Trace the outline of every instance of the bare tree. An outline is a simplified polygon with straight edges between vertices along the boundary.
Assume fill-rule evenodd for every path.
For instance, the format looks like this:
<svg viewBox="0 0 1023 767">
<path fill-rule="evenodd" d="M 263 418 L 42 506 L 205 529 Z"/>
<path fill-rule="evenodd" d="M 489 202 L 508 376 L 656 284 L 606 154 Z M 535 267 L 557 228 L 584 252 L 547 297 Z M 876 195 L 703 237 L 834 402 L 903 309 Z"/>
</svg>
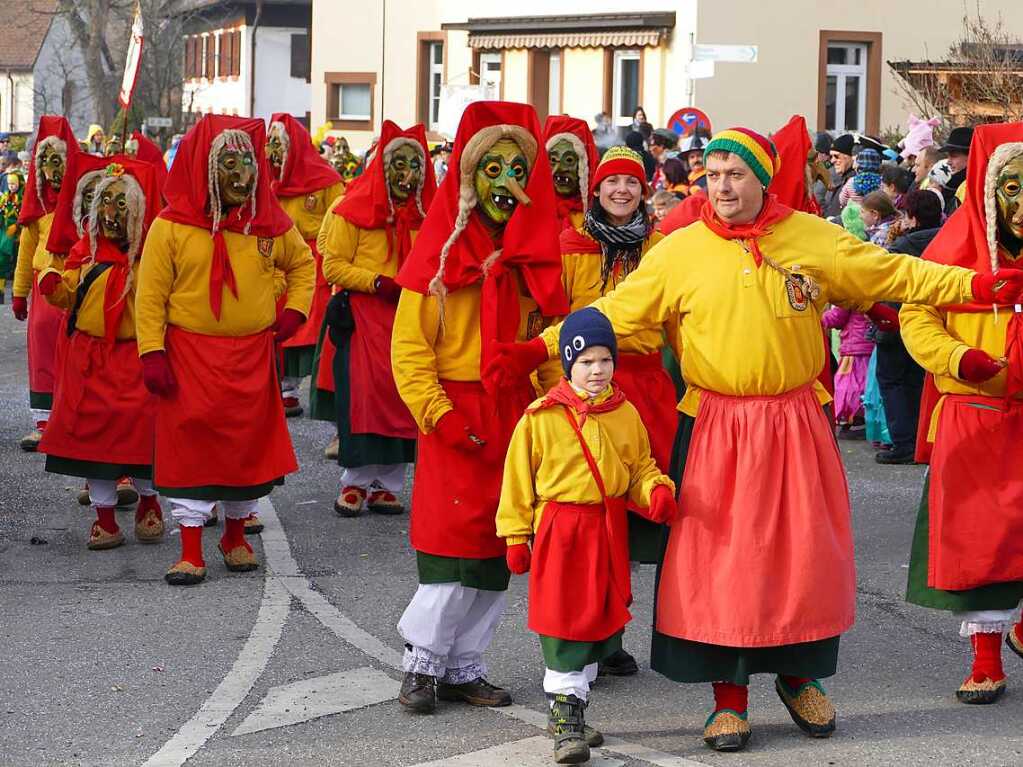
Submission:
<svg viewBox="0 0 1023 767">
<path fill-rule="evenodd" d="M 975 14 L 964 14 L 960 36 L 950 47 L 943 62 L 888 62 L 890 66 L 899 77 L 898 82 L 905 98 L 922 114 L 940 114 L 947 125 L 967 125 L 998 121 L 1018 121 L 1023 119 L 1023 41 L 1009 33 L 1000 16 L 991 21 L 982 17 L 979 2 Z"/>
</svg>

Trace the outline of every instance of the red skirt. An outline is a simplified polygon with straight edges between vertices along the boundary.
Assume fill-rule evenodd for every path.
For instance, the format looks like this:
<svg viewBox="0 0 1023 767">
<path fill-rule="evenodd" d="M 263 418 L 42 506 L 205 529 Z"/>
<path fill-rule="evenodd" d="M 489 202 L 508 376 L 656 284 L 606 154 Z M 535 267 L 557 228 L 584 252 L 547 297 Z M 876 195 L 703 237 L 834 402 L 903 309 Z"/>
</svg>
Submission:
<svg viewBox="0 0 1023 767">
<path fill-rule="evenodd" d="M 35 278 L 33 277 L 27 329 L 27 343 L 30 401 L 31 408 L 50 409 L 55 385 L 56 355 L 59 337 L 63 326 L 64 312 L 48 303 L 39 291 Z"/>
<path fill-rule="evenodd" d="M 455 408 L 466 420 L 474 433 L 487 441 L 484 448 L 471 452 L 449 448 L 442 443 L 435 432 L 419 435 L 410 524 L 410 542 L 417 551 L 438 556 L 479 559 L 503 556 L 507 550 L 503 539 L 497 537 L 495 521 L 502 481 L 504 460 L 513 430 L 523 412 L 536 395 L 530 386 L 521 392 L 504 395 L 497 401 L 487 394 L 480 382 L 440 381 Z"/>
<path fill-rule="evenodd" d="M 672 450 L 678 423 L 675 386 L 663 365 L 661 353 L 657 351 L 646 354 L 620 353 L 614 373 L 614 379 L 628 399 L 637 410 L 649 436 L 652 456 L 661 472 L 668 473 Z"/>
<path fill-rule="evenodd" d="M 632 601 L 625 500 L 616 498 L 608 500 L 608 505 L 549 502 L 545 505 L 540 525 L 534 537 L 529 585 L 528 627 L 540 635 L 566 640 L 587 642 L 601 641 L 621 630 L 632 618 L 628 608 Z"/>
<path fill-rule="evenodd" d="M 351 292 L 350 301 L 355 327 L 350 339 L 348 374 L 350 431 L 354 434 L 371 434 L 402 439 L 416 439 L 418 431 L 414 419 L 398 393 L 391 366 L 391 338 L 396 309 L 395 305 L 372 294 Z"/>
<path fill-rule="evenodd" d="M 301 326 L 295 334 L 281 345 L 285 349 L 300 347 L 312 347 L 316 345 L 320 328 L 323 322 L 327 305 L 331 297 L 331 288 L 323 274 L 322 267 L 322 257 L 317 248 L 315 239 L 305 241 L 311 249 L 316 265 L 316 281 L 312 301 L 306 322 Z"/>
<path fill-rule="evenodd" d="M 1023 580 L 1023 414 L 1023 402 L 971 395 L 946 395 L 940 415 L 931 458 L 931 478 L 929 492 L 929 552 L 928 587 L 945 590 L 967 590 L 991 584 Z"/>
<path fill-rule="evenodd" d="M 51 416 L 39 447 L 40 452 L 70 460 L 123 465 L 150 465 L 153 459 L 155 402 L 144 386 L 136 341 L 132 339 L 111 343 L 82 332 L 75 332 L 63 349 Z"/>
<path fill-rule="evenodd" d="M 274 363 L 272 334 L 269 330 L 244 337 L 215 336 L 192 333 L 170 325 L 167 330 L 165 343 L 170 365 L 178 385 L 172 397 L 157 397 L 154 473 L 155 485 L 170 496 L 209 499 L 211 488 L 230 488 L 237 492 L 279 482 L 298 468 L 285 420 Z M 234 499 L 242 499 L 245 493 L 239 492 Z"/>
</svg>

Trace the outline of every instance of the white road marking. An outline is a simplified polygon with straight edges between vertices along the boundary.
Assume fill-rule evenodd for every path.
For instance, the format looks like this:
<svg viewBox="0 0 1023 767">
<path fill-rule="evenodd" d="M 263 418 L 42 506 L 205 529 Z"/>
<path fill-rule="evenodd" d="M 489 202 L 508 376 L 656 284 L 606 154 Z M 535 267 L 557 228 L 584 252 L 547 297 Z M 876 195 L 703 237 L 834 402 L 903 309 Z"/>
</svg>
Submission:
<svg viewBox="0 0 1023 767">
<path fill-rule="evenodd" d="M 508 743 L 469 753 L 414 765 L 414 767 L 549 767 L 552 763 L 553 741 L 543 736 L 539 736 Z M 594 752 L 593 756 L 586 764 L 590 767 L 623 767 L 624 761 L 607 757 Z"/>
<path fill-rule="evenodd" d="M 380 671 L 367 667 L 303 680 L 293 683 L 272 688 L 256 709 L 232 733 L 236 736 L 301 723 L 320 717 L 362 708 L 396 698 L 400 688 L 399 683 Z"/>
<path fill-rule="evenodd" d="M 143 767 L 180 767 L 198 751 L 219 729 L 249 693 L 254 683 L 263 672 L 281 636 L 292 598 L 278 579 L 267 577 L 265 581 L 263 595 L 255 625 L 228 673 L 199 710 L 166 742 L 162 748 L 145 762 Z"/>
</svg>

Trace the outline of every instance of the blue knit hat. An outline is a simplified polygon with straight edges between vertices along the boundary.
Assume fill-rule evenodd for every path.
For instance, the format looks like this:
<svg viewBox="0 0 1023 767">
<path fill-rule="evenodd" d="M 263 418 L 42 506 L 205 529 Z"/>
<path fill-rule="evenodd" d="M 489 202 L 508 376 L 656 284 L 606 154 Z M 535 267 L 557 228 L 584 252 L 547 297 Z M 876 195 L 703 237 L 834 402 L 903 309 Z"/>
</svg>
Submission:
<svg viewBox="0 0 1023 767">
<path fill-rule="evenodd" d="M 863 149 L 856 156 L 856 165 L 857 171 L 873 172 L 875 173 L 880 170 L 881 160 L 880 154 L 875 149 Z"/>
<path fill-rule="evenodd" d="M 561 360 L 566 377 L 570 377 L 574 360 L 589 347 L 604 346 L 610 350 L 613 359 L 617 364 L 617 340 L 608 318 L 595 308 L 585 307 L 568 315 L 562 325 L 559 338 Z"/>
</svg>

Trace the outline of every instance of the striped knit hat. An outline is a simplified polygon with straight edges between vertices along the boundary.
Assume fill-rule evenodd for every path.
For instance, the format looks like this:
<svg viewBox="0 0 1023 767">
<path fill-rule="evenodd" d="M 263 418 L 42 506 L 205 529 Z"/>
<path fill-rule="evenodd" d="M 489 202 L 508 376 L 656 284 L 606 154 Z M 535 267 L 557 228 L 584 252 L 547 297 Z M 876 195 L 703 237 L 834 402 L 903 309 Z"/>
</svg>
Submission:
<svg viewBox="0 0 1023 767">
<path fill-rule="evenodd" d="M 642 157 L 635 151 L 625 146 L 612 146 L 603 154 L 591 181 L 591 195 L 605 178 L 615 175 L 630 175 L 641 181 L 645 196 L 649 194 L 645 169 Z"/>
<path fill-rule="evenodd" d="M 715 135 L 705 148 L 704 155 L 706 163 L 707 156 L 716 151 L 724 151 L 738 155 L 753 171 L 765 188 L 769 185 L 774 175 L 780 169 L 781 159 L 771 140 L 749 129 L 737 127 L 725 130 Z"/>
</svg>

